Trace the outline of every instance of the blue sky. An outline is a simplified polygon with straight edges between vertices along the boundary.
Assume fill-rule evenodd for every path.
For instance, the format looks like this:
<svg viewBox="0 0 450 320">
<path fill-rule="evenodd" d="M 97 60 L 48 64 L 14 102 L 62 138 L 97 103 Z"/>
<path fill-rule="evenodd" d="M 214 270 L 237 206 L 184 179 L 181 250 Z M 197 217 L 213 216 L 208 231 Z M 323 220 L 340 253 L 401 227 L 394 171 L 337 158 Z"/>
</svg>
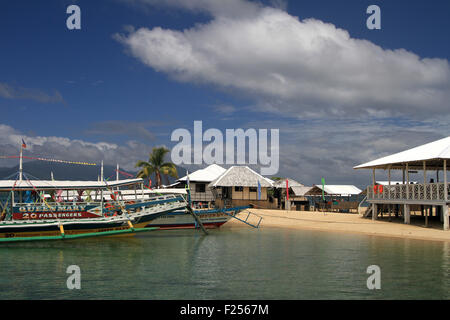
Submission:
<svg viewBox="0 0 450 320">
<path fill-rule="evenodd" d="M 146 0 L 54 1 L 25 1 L 4 2 L 0 11 L 0 33 L 2 48 L 0 55 L 0 85 L 1 133 L 7 136 L 0 141 L 0 152 L 5 155 L 17 154 L 17 137 L 25 137 L 30 145 L 29 154 L 74 160 L 118 162 L 131 169 L 136 159 L 144 158 L 153 145 L 171 146 L 170 133 L 177 128 L 192 129 L 194 120 L 202 120 L 204 128 L 280 128 L 280 176 L 289 176 L 306 184 L 318 183 L 323 175 L 332 183 L 364 183 L 365 175 L 351 170 L 355 164 L 449 135 L 449 57 L 450 3 L 446 1 L 333 1 L 258 1 L 231 0 L 227 6 L 217 1 L 196 0 L 189 2 Z M 376 3 L 381 9 L 381 30 L 369 30 L 366 26 L 366 7 Z M 67 30 L 66 7 L 76 3 L 81 9 L 81 30 Z M 192 56 L 186 57 L 172 49 L 167 41 L 174 33 L 184 48 L 192 48 Z M 314 50 L 318 40 L 325 43 L 316 62 L 308 47 L 295 55 L 298 45 L 311 41 Z M 194 66 L 185 69 L 176 65 L 181 57 Z M 236 42 L 240 45 L 229 50 L 232 58 L 220 50 Z M 265 29 L 271 22 L 278 22 L 277 30 Z M 402 49 L 418 58 L 391 50 Z M 333 48 L 342 49 L 342 56 L 335 53 Z M 265 38 L 268 32 L 274 32 L 274 38 Z M 279 87 L 275 77 L 287 85 Z M 373 81 L 369 78 L 382 70 Z M 314 23 L 303 21 L 313 17 Z M 282 55 L 277 56 L 277 44 Z M 332 25 L 323 27 L 321 21 Z M 157 45 L 157 38 L 165 44 Z M 342 32 L 348 32 L 350 41 Z"/>
</svg>

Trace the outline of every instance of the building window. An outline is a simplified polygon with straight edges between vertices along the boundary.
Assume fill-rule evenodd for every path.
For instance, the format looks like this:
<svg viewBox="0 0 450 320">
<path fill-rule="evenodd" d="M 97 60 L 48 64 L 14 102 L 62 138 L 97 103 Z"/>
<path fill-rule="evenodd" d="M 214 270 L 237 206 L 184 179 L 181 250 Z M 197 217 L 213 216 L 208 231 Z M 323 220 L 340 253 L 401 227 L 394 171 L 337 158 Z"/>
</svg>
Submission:
<svg viewBox="0 0 450 320">
<path fill-rule="evenodd" d="M 200 193 L 205 193 L 206 187 L 206 185 L 204 184 L 196 184 L 195 187 L 195 192 Z"/>
<path fill-rule="evenodd" d="M 257 192 L 257 187 L 250 187 L 249 190 L 249 192 Z"/>
<path fill-rule="evenodd" d="M 241 186 L 235 186 L 235 192 L 243 192 L 243 187 Z"/>
</svg>

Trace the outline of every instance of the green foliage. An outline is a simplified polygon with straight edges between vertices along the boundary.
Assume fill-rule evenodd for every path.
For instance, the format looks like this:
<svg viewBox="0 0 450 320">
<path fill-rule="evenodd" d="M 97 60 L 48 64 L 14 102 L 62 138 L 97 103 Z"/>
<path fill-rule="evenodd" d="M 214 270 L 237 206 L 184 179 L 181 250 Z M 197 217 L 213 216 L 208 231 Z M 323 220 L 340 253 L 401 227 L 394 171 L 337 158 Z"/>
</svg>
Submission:
<svg viewBox="0 0 450 320">
<path fill-rule="evenodd" d="M 138 161 L 135 167 L 139 167 L 142 169 L 138 172 L 137 177 L 147 179 L 154 173 L 156 178 L 157 187 L 160 187 L 162 183 L 161 175 L 171 176 L 175 178 L 179 178 L 175 164 L 168 162 L 164 162 L 164 158 L 170 150 L 164 147 L 155 147 L 152 149 L 152 153 L 150 153 L 148 161 Z"/>
</svg>

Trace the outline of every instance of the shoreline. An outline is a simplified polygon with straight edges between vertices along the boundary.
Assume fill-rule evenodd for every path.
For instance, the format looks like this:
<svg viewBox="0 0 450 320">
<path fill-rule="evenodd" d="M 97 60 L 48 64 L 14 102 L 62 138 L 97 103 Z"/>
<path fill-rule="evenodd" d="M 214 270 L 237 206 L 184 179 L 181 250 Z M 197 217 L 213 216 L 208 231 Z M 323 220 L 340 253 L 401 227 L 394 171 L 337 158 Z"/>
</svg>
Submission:
<svg viewBox="0 0 450 320">
<path fill-rule="evenodd" d="M 436 228 L 425 228 L 424 226 L 411 224 L 411 225 L 404 224 L 398 220 L 391 222 L 384 218 L 374 221 L 370 219 L 364 218 L 359 214 L 355 213 L 351 214 L 347 213 L 323 212 L 301 211 L 269 210 L 260 209 L 250 209 L 241 213 L 237 216 L 245 219 L 249 211 L 263 218 L 259 228 L 279 228 L 299 230 L 312 230 L 326 232 L 330 232 L 352 234 L 362 234 L 374 236 L 392 237 L 406 239 L 411 239 L 433 241 L 450 242 L 450 231 L 446 231 Z M 250 227 L 235 219 L 231 219 L 221 228 L 250 228 Z M 257 223 L 258 219 L 254 215 L 250 215 L 249 222 Z"/>
</svg>

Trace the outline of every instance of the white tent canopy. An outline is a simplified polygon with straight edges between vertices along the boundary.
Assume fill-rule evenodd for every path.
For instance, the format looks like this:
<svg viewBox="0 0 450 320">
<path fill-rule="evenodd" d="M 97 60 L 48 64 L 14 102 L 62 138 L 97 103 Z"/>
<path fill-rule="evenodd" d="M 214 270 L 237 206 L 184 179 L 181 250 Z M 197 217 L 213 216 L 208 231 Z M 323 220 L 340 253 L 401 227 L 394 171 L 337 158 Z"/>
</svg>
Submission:
<svg viewBox="0 0 450 320">
<path fill-rule="evenodd" d="M 4 180 L 0 181 L 0 191 L 19 190 L 40 190 L 61 189 L 65 190 L 98 189 L 105 189 L 131 185 L 136 184 L 142 183 L 143 179 L 138 178 L 136 179 L 129 179 L 113 181 L 109 182 L 99 181 L 67 181 L 59 180 L 61 181 L 45 180 Z"/>
<path fill-rule="evenodd" d="M 425 160 L 427 169 L 435 170 L 439 170 L 443 168 L 443 160 L 450 159 L 450 136 L 445 138 L 394 154 L 371 161 L 354 167 L 354 169 L 366 169 L 370 168 L 375 169 L 403 169 L 405 164 L 408 164 L 409 169 L 423 169 L 423 163 Z"/>
<path fill-rule="evenodd" d="M 318 191 L 322 192 L 322 190 L 328 195 L 334 195 L 347 196 L 356 195 L 360 194 L 363 191 L 353 185 L 325 185 L 323 189 L 321 185 L 316 185 L 306 194 L 319 194 Z"/>
</svg>

